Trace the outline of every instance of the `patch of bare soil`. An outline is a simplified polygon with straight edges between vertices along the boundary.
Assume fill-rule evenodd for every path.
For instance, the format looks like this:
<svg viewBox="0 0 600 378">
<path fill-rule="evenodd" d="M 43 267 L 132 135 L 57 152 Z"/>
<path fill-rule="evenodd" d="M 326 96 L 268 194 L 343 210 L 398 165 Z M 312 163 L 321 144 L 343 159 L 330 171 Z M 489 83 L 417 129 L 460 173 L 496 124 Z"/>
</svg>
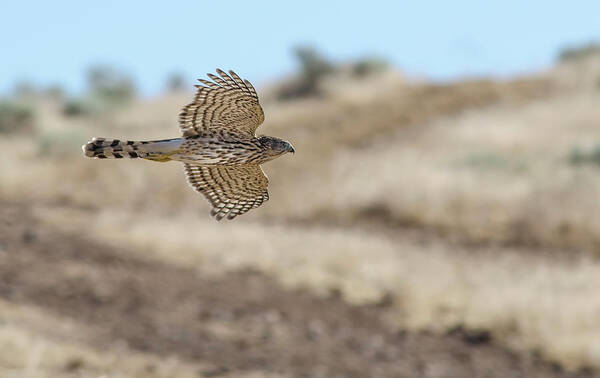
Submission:
<svg viewBox="0 0 600 378">
<path fill-rule="evenodd" d="M 256 272 L 242 271 L 218 277 L 202 277 L 192 268 L 182 269 L 154 261 L 135 258 L 126 248 L 118 250 L 72 235 L 62 234 L 36 221 L 27 214 L 26 206 L 0 202 L 0 297 L 13 303 L 33 305 L 87 325 L 89 344 L 96 348 L 108 348 L 116 343 L 127 343 L 132 349 L 162 356 L 175 355 L 186 360 L 203 362 L 214 368 L 199 372 L 199 376 L 232 376 L 244 372 L 278 373 L 298 377 L 598 377 L 592 370 L 573 374 L 533 356 L 512 353 L 495 345 L 486 332 L 456 330 L 443 336 L 393 330 L 385 324 L 386 305 L 352 307 L 336 297 L 318 298 L 305 291 L 292 291 L 281 287 L 272 279 Z"/>
</svg>

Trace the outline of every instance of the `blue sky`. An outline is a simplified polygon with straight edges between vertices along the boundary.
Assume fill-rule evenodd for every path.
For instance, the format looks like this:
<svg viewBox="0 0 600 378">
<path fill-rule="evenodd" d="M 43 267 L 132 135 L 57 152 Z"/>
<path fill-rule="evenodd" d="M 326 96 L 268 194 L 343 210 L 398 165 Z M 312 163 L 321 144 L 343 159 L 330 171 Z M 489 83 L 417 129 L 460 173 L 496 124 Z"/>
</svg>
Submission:
<svg viewBox="0 0 600 378">
<path fill-rule="evenodd" d="M 18 80 L 26 79 L 43 86 L 58 83 L 73 92 L 83 90 L 85 69 L 93 64 L 104 63 L 114 65 L 132 74 L 140 90 L 149 96 L 164 89 L 166 75 L 175 71 L 182 72 L 190 82 L 217 67 L 235 70 L 258 85 L 295 70 L 295 62 L 291 53 L 292 47 L 301 44 L 312 44 L 333 60 L 344 60 L 372 54 L 384 57 L 406 72 L 443 80 L 470 75 L 506 75 L 537 70 L 552 64 L 559 47 L 600 39 L 600 1 L 460 1 L 319 1 L 305 0 L 300 2 L 258 1 L 205 2 L 201 1 L 58 1 L 9 1 L 0 6 L 0 93 L 7 93 Z"/>
</svg>

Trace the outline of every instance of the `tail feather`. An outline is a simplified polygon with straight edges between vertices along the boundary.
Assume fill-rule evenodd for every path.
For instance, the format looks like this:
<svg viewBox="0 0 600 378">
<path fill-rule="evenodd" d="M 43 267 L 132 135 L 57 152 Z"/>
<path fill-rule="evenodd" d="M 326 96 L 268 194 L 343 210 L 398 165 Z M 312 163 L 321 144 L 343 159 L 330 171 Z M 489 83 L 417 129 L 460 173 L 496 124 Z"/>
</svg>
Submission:
<svg viewBox="0 0 600 378">
<path fill-rule="evenodd" d="M 179 146 L 177 142 L 181 139 L 172 139 L 156 141 L 131 141 L 129 140 L 123 141 L 116 139 L 98 138 L 94 138 L 89 142 L 82 146 L 84 156 L 94 158 L 104 159 L 107 158 L 141 158 L 158 161 L 166 161 L 170 160 L 169 156 L 176 152 Z"/>
<path fill-rule="evenodd" d="M 139 146 L 145 142 L 125 141 L 121 141 L 117 139 L 93 138 L 92 140 L 83 146 L 84 155 L 88 157 L 104 159 L 105 158 L 121 158 L 125 157 L 132 158 L 142 157 L 138 151 Z"/>
</svg>

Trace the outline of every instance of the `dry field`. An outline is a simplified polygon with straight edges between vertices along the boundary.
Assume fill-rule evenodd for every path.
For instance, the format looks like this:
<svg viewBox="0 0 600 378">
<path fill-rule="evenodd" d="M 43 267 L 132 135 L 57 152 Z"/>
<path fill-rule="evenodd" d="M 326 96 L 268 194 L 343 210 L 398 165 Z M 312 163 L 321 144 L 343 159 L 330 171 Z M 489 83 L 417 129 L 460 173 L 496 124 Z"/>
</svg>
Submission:
<svg viewBox="0 0 600 378">
<path fill-rule="evenodd" d="M 180 164 L 140 161 L 95 161 L 81 157 L 80 145 L 93 136 L 157 139 L 177 136 L 176 115 L 190 94 L 176 94 L 140 101 L 121 111 L 94 118 L 61 116 L 59 104 L 39 101 L 35 135 L 2 135 L 0 141 L 0 366 L 0 377 L 458 377 L 600 377 L 600 188 L 600 166 L 585 154 L 600 146 L 600 61 L 591 59 L 531 76 L 501 80 L 473 80 L 440 84 L 413 82 L 393 73 L 361 80 L 325 83 L 326 97 L 279 103 L 265 90 L 264 106 L 267 119 L 258 131 L 291 140 L 297 152 L 267 164 L 271 201 L 232 222 L 214 222 L 204 199 L 187 187 Z M 584 158 L 572 159 L 576 150 L 584 151 Z"/>
</svg>

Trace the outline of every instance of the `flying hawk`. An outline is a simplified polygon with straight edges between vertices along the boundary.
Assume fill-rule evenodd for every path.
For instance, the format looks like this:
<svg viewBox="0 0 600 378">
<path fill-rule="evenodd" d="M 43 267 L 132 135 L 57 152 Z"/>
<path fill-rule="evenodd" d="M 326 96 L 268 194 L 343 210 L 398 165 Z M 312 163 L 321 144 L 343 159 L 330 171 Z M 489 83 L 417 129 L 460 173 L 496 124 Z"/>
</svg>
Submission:
<svg viewBox="0 0 600 378">
<path fill-rule="evenodd" d="M 203 194 L 213 207 L 211 213 L 218 221 L 224 218 L 231 219 L 252 209 L 258 207 L 270 197 L 267 190 L 268 180 L 259 165 L 289 152 L 294 153 L 294 149 L 289 142 L 270 136 L 256 136 L 255 131 L 264 120 L 264 115 L 255 89 L 249 81 L 243 80 L 231 70 L 227 73 L 217 68 L 218 75 L 206 74 L 211 80 L 199 79 L 201 85 L 195 85 L 198 89 L 193 101 L 184 107 L 179 115 L 179 123 L 182 134 L 181 138 L 151 141 L 123 141 L 115 139 L 94 138 L 82 147 L 85 156 L 99 159 L 110 158 L 141 158 L 160 162 L 179 161 L 183 163 L 188 183 L 197 191 Z"/>
</svg>

